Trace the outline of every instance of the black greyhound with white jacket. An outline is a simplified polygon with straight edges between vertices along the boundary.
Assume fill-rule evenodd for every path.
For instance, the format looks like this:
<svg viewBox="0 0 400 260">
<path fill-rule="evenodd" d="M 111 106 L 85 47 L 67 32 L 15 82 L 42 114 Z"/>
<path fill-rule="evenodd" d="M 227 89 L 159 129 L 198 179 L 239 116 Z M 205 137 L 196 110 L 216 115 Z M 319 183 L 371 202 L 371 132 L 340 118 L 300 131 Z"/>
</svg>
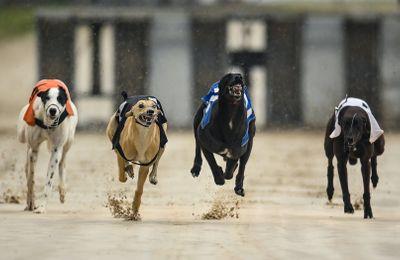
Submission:
<svg viewBox="0 0 400 260">
<path fill-rule="evenodd" d="M 237 195 L 245 196 L 243 185 L 245 167 L 251 153 L 255 131 L 255 116 L 251 105 L 251 101 L 241 75 L 229 73 L 224 76 L 221 80 L 213 85 L 207 95 L 203 97 L 203 103 L 199 108 L 194 118 L 194 133 L 196 141 L 196 147 L 194 164 L 191 170 L 193 177 L 198 177 L 200 173 L 202 163 L 201 152 L 202 151 L 211 169 L 214 178 L 214 182 L 218 185 L 223 185 L 226 178 L 231 180 L 240 160 L 239 171 L 236 177 L 236 181 L 234 190 Z M 218 166 L 213 154 L 218 154 L 222 156 L 226 162 L 225 172 Z"/>
<path fill-rule="evenodd" d="M 32 211 L 36 213 L 45 213 L 47 201 L 51 191 L 54 175 L 59 173 L 59 190 L 60 202 L 64 204 L 65 196 L 65 180 L 66 176 L 65 165 L 65 161 L 66 155 L 73 141 L 76 127 L 78 120 L 77 109 L 70 99 L 68 90 L 64 83 L 58 80 L 42 80 L 36 86 L 31 96 L 30 103 L 22 108 L 20 113 L 17 132 L 20 143 L 27 143 L 27 156 L 25 168 L 28 192 L 27 195 L 27 205 L 25 210 Z M 43 141 L 47 141 L 47 146 L 51 153 L 50 161 L 48 166 L 47 175 L 43 196 L 36 208 L 34 190 L 34 170 L 37 159 L 38 151 L 40 145 Z"/>
<path fill-rule="evenodd" d="M 360 159 L 364 190 L 363 198 L 364 202 L 364 218 L 373 218 L 372 208 L 370 202 L 370 178 L 374 188 L 377 186 L 379 178 L 377 172 L 377 156 L 383 154 L 385 142 L 383 133 L 366 102 L 360 99 L 349 97 L 342 101 L 335 110 L 328 123 L 326 130 L 324 146 L 326 156 L 328 159 L 327 180 L 328 178 L 327 193 L 328 199 L 331 200 L 334 192 L 333 180 L 334 169 L 332 159 L 336 156 L 339 177 L 342 191 L 344 206 L 344 212 L 352 214 L 354 211 L 350 198 L 347 177 L 347 160 L 352 165 L 356 164 L 358 159 Z M 372 176 L 371 173 L 371 166 L 372 168 Z"/>
</svg>

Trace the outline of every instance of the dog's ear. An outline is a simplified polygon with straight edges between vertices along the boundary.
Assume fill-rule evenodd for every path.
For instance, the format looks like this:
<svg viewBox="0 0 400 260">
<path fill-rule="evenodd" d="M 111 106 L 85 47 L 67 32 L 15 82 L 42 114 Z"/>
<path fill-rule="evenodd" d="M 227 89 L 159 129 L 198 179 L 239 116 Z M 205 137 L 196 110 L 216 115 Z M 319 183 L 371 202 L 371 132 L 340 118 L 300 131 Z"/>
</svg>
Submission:
<svg viewBox="0 0 400 260">
<path fill-rule="evenodd" d="M 125 102 L 127 100 L 128 96 L 128 94 L 124 91 L 122 91 L 121 94 Z"/>
<path fill-rule="evenodd" d="M 133 116 L 133 111 L 132 110 L 128 111 L 125 115 L 125 117 L 129 117 Z"/>
</svg>

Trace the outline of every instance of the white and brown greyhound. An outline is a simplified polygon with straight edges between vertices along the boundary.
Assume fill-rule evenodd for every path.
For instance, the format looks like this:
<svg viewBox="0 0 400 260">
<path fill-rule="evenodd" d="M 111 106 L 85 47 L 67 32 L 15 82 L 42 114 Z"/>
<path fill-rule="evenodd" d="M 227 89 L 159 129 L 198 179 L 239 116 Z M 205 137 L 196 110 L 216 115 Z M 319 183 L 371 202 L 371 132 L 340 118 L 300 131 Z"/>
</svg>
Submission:
<svg viewBox="0 0 400 260">
<path fill-rule="evenodd" d="M 65 165 L 66 155 L 71 146 L 74 139 L 75 131 L 78 120 L 77 110 L 71 99 L 67 86 L 62 81 L 55 79 L 45 79 L 38 82 L 33 90 L 28 104 L 22 108 L 20 113 L 17 132 L 18 140 L 22 143 L 27 143 L 27 156 L 25 168 L 27 183 L 27 205 L 25 210 L 32 211 L 36 213 L 44 213 L 46 210 L 47 201 L 51 191 L 53 182 L 53 176 L 59 174 L 59 194 L 60 202 L 64 203 L 66 192 L 65 184 L 66 174 Z M 40 144 L 46 140 L 48 148 L 51 153 L 50 161 L 48 166 L 47 175 L 44 192 L 37 206 L 35 203 L 34 184 L 35 166 L 37 159 Z"/>
</svg>

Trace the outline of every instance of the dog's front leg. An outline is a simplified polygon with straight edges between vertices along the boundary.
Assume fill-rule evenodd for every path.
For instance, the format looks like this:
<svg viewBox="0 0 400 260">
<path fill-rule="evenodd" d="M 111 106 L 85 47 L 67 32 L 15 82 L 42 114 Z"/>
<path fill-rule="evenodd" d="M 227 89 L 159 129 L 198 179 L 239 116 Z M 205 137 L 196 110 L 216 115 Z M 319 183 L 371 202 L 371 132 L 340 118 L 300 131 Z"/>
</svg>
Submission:
<svg viewBox="0 0 400 260">
<path fill-rule="evenodd" d="M 204 155 L 211 169 L 214 179 L 215 184 L 220 185 L 224 185 L 225 181 L 222 168 L 218 166 L 218 165 L 213 154 L 213 153 L 210 152 L 202 147 L 201 146 Z"/>
<path fill-rule="evenodd" d="M 348 183 L 347 168 L 346 166 L 347 162 L 347 157 L 344 155 L 340 155 L 342 156 L 337 156 L 337 165 L 339 178 L 342 191 L 343 200 L 344 204 L 344 212 L 347 213 L 353 214 L 354 213 L 354 209 L 351 203 L 350 195 L 348 187 Z"/>
<path fill-rule="evenodd" d="M 27 154 L 26 169 L 25 168 L 26 173 L 27 183 L 27 205 L 25 209 L 25 210 L 29 211 L 33 211 L 35 208 L 35 204 L 34 183 L 34 173 L 35 167 L 37 160 L 38 149 L 36 148 L 32 148 L 28 146 Z"/>
<path fill-rule="evenodd" d="M 372 207 L 371 209 L 370 198 L 370 177 L 371 173 L 370 164 L 369 158 L 363 158 L 361 161 L 361 168 L 363 180 L 364 192 L 363 196 L 364 204 L 364 218 L 373 218 Z"/>
<path fill-rule="evenodd" d="M 253 139 L 252 137 L 249 141 L 247 149 L 245 153 L 246 154 L 243 154 L 239 161 L 240 162 L 239 167 L 238 173 L 236 177 L 234 190 L 236 194 L 241 196 L 245 196 L 245 192 L 243 187 L 244 177 L 245 167 L 247 163 L 251 153 L 253 144 Z"/>
<path fill-rule="evenodd" d="M 238 160 L 236 159 L 228 159 L 226 163 L 225 173 L 224 178 L 225 176 L 225 179 L 229 180 L 233 178 L 233 175 L 238 165 Z"/>
<path fill-rule="evenodd" d="M 136 188 L 133 204 L 133 211 L 132 220 L 138 221 L 141 220 L 140 214 L 139 213 L 139 209 L 141 202 L 141 196 L 142 198 L 144 184 L 146 180 L 149 171 L 149 167 L 147 167 L 141 166 L 139 170 L 139 175 L 137 185 L 137 190 Z"/>
<path fill-rule="evenodd" d="M 66 156 L 71 144 L 69 143 L 68 143 L 64 146 L 59 166 L 59 198 L 61 203 L 63 203 L 65 202 L 66 190 L 66 166 L 65 167 L 66 161 Z"/>
<path fill-rule="evenodd" d="M 35 210 L 34 212 L 37 213 L 45 213 L 46 209 L 47 203 L 48 198 L 51 192 L 52 187 L 53 183 L 53 178 L 55 174 L 59 174 L 59 166 L 62 155 L 62 146 L 54 146 L 51 151 L 51 155 L 47 173 L 46 180 L 43 197 L 39 205 Z"/>
<path fill-rule="evenodd" d="M 194 118 L 193 126 L 195 141 L 195 156 L 192 169 L 191 168 L 191 173 L 193 177 L 198 177 L 200 173 L 202 164 L 202 160 L 201 149 L 198 135 L 197 130 L 198 132 L 198 126 L 200 125 L 203 115 L 203 111 L 206 106 L 205 104 L 202 104 L 198 110 Z"/>
</svg>

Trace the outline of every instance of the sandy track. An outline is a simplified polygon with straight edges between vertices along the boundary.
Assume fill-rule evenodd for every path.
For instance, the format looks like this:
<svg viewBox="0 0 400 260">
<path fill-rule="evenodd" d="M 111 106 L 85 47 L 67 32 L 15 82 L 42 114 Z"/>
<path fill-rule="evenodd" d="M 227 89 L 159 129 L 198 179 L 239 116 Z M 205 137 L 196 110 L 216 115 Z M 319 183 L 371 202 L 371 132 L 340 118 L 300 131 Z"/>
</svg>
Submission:
<svg viewBox="0 0 400 260">
<path fill-rule="evenodd" d="M 322 151 L 322 133 L 293 132 L 257 134 L 253 154 L 248 165 L 245 182 L 246 196 L 243 200 L 233 194 L 233 181 L 228 181 L 224 187 L 218 187 L 213 184 L 209 168 L 205 165 L 199 179 L 193 179 L 189 173 L 193 157 L 193 140 L 189 132 L 171 133 L 167 150 L 160 164 L 158 186 L 146 182 L 141 211 L 143 222 L 130 222 L 113 218 L 105 206 L 108 192 L 117 194 L 121 192 L 132 198 L 136 180 L 129 180 L 125 185 L 118 182 L 114 155 L 110 150 L 110 145 L 103 135 L 80 133 L 67 160 L 67 201 L 64 205 L 58 204 L 58 192 L 53 192 L 46 215 L 36 215 L 23 211 L 25 183 L 23 168 L 25 145 L 18 144 L 12 135 L 4 134 L 0 136 L 0 194 L 9 189 L 11 194 L 21 196 L 22 204 L 0 204 L 0 250 L 2 259 L 23 258 L 62 259 L 113 258 L 120 259 L 128 257 L 198 258 L 215 257 L 247 259 L 286 258 L 298 257 L 302 258 L 335 259 L 341 258 L 396 259 L 400 254 L 400 176 L 397 169 L 397 161 L 400 156 L 400 135 L 387 135 L 387 152 L 378 162 L 380 183 L 372 195 L 372 204 L 375 220 L 362 220 L 363 213 L 360 209 L 353 215 L 344 215 L 340 195 L 340 186 L 335 172 L 335 205 L 326 205 L 325 188 L 326 163 Z M 229 218 L 221 220 L 201 220 L 201 215 L 209 210 L 214 201 L 219 201 L 229 206 L 239 203 L 238 218 Z M 359 166 L 349 168 L 350 188 L 353 202 L 362 195 L 362 182 Z M 36 191 L 42 189 L 49 154 L 43 145 L 39 158 L 36 177 Z"/>
</svg>

